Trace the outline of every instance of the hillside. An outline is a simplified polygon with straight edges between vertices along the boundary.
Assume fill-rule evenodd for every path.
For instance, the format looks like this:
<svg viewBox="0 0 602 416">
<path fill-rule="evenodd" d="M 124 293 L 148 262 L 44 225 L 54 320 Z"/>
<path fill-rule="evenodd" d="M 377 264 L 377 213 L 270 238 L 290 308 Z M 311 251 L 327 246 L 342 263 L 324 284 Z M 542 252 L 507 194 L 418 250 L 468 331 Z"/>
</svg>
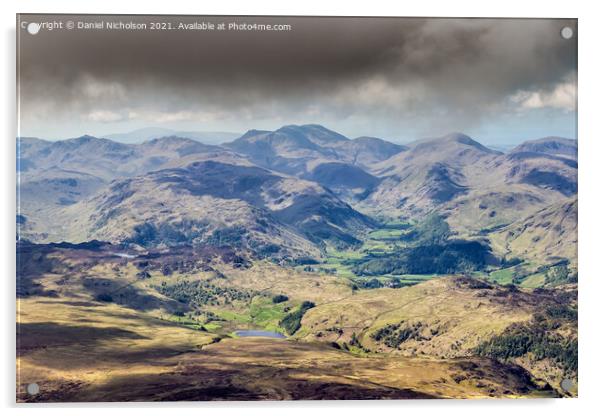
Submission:
<svg viewBox="0 0 602 416">
<path fill-rule="evenodd" d="M 149 140 L 141 144 L 125 144 L 89 136 L 83 136 L 79 138 L 53 142 L 32 138 L 22 138 L 18 139 L 17 164 L 19 176 L 19 212 L 22 223 L 21 233 L 34 241 L 46 241 L 49 235 L 66 232 L 61 217 L 67 214 L 62 209 L 88 198 L 106 188 L 111 181 L 131 177 L 164 168 L 181 166 L 199 160 L 219 160 L 236 164 L 250 164 L 244 158 L 220 147 L 205 145 L 196 141 L 179 137 L 166 137 Z"/>
<path fill-rule="evenodd" d="M 441 206 L 441 205 L 469 192 L 479 174 L 489 162 L 501 155 L 501 153 L 488 149 L 467 136 L 460 134 L 451 134 L 442 138 L 419 141 L 411 145 L 408 151 L 398 154 L 376 165 L 372 170 L 375 175 L 382 178 L 380 185 L 369 195 L 364 204 L 367 210 L 371 207 L 380 212 L 387 211 L 397 212 L 409 216 L 421 215 Z"/>
<path fill-rule="evenodd" d="M 373 224 L 370 219 L 355 211 L 329 191 L 314 183 L 278 175 L 265 169 L 251 166 L 238 166 L 212 161 L 193 163 L 182 168 L 166 169 L 111 183 L 106 189 L 92 197 L 65 208 L 57 218 L 62 227 L 57 227 L 60 231 L 38 241 L 63 241 L 79 242 L 95 239 L 114 242 L 126 242 L 143 246 L 198 244 L 229 245 L 264 255 L 285 256 L 318 255 L 321 244 L 328 241 L 336 245 L 347 246 L 357 243 L 356 235 L 369 229 Z"/>
<path fill-rule="evenodd" d="M 410 145 L 410 149 L 376 165 L 372 172 L 380 178 L 380 184 L 358 205 L 363 211 L 388 216 L 395 214 L 402 217 L 419 219 L 430 212 L 435 211 L 444 215 L 452 228 L 462 235 L 477 235 L 522 219 L 548 206 L 567 200 L 575 195 L 577 190 L 577 164 L 575 160 L 551 154 L 544 149 L 556 148 L 557 140 L 541 139 L 527 152 L 518 148 L 507 155 L 487 148 L 465 135 L 453 134 L 437 139 L 420 141 Z"/>
<path fill-rule="evenodd" d="M 348 349 L 411 356 L 425 356 L 442 358 L 459 357 L 493 353 L 489 346 L 521 328 L 532 327 L 538 320 L 533 317 L 543 314 L 550 323 L 550 327 L 542 331 L 549 331 L 550 339 L 545 340 L 546 345 L 552 344 L 543 356 L 534 357 L 527 351 L 500 353 L 496 357 L 504 357 L 510 361 L 518 363 L 558 389 L 563 378 L 574 378 L 576 370 L 576 355 L 567 356 L 560 352 L 564 345 L 576 343 L 576 329 L 573 324 L 576 292 L 521 291 L 511 288 L 505 288 L 467 277 L 452 277 L 431 280 L 415 286 L 399 289 L 379 289 L 361 292 L 341 300 L 312 308 L 303 315 L 302 327 L 295 337 L 308 341 L 335 342 Z M 535 335 L 539 329 L 522 330 Z"/>
<path fill-rule="evenodd" d="M 299 272 L 268 262 L 256 262 L 246 268 L 232 264 L 232 250 L 206 247 L 157 250 L 139 253 L 118 245 L 94 242 L 80 245 L 70 244 L 44 245 L 18 244 L 18 330 L 17 359 L 19 367 L 17 389 L 19 401 L 158 400 L 187 400 L 310 399 L 552 397 L 557 394 L 515 364 L 477 355 L 443 358 L 400 351 L 396 353 L 364 352 L 353 344 L 345 350 L 343 342 L 350 335 L 346 326 L 337 346 L 326 336 L 307 342 L 298 342 L 309 337 L 308 327 L 326 310 L 330 319 L 340 319 L 375 328 L 393 318 L 434 308 L 440 319 L 457 324 L 441 334 L 446 340 L 465 339 L 493 325 L 497 329 L 510 320 L 523 322 L 532 307 L 533 296 L 520 292 L 508 295 L 507 290 L 470 287 L 461 279 L 443 279 L 404 289 L 387 289 L 355 292 L 339 277 Z M 305 313 L 302 330 L 292 339 L 237 337 L 235 331 L 247 328 L 263 328 L 281 332 L 280 322 L 308 299 L 316 305 Z M 479 298 L 485 313 L 501 313 L 505 320 L 497 324 L 474 318 L 466 325 L 453 322 L 454 313 L 464 317 L 473 313 Z M 25 386 L 33 381 L 40 385 L 41 393 L 35 397 L 25 394 Z M 477 293 L 500 291 L 505 295 L 479 297 Z M 539 295 L 537 299 L 545 303 L 553 295 Z M 415 318 L 431 322 L 429 314 Z M 315 324 L 323 326 L 332 323 L 319 320 Z M 463 310 L 461 304 L 465 300 L 470 308 Z M 286 300 L 274 301 L 277 294 Z M 433 295 L 432 303 L 423 297 Z M 395 305 L 402 307 L 396 316 Z M 509 298 L 514 304 L 503 304 Z"/>
<path fill-rule="evenodd" d="M 316 126 L 285 126 L 275 131 L 263 131 L 251 130 L 235 141 L 223 145 L 228 148 L 248 156 L 252 162 L 260 166 L 284 173 L 296 175 L 306 172 L 308 163 L 318 160 L 338 160 L 336 152 L 329 145 L 342 141 L 349 141 L 345 137 L 324 128 Z"/>
<path fill-rule="evenodd" d="M 571 201 L 554 204 L 539 211 L 523 220 L 514 223 L 495 232 L 490 235 L 494 247 L 504 254 L 529 259 L 535 261 L 544 261 L 552 263 L 568 259 L 575 268 L 577 263 L 577 199 Z"/>
</svg>

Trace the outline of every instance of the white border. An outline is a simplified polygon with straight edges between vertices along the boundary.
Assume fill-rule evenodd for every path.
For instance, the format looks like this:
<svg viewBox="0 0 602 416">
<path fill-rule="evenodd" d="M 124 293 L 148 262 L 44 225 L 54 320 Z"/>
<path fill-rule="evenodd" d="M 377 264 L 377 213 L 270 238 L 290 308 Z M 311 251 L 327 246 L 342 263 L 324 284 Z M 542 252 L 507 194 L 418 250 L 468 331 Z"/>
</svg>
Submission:
<svg viewBox="0 0 602 416">
<path fill-rule="evenodd" d="M 1 102 L 4 132 L 2 154 L 3 168 L 1 186 L 3 223 L 0 253 L 2 257 L 2 332 L 1 402 L 10 414 L 43 411 L 45 415 L 65 415 L 87 413 L 92 415 L 121 414 L 136 412 L 152 415 L 170 412 L 179 414 L 223 412 L 227 414 L 262 415 L 270 414 L 287 415 L 327 414 L 364 415 L 373 409 L 380 414 L 445 415 L 500 415 L 532 413 L 551 415 L 569 415 L 599 413 L 597 399 L 602 389 L 600 360 L 601 342 L 600 329 L 602 286 L 600 224 L 602 200 L 598 193 L 602 179 L 602 116 L 600 79 L 602 75 L 600 47 L 602 20 L 596 2 L 575 0 L 535 2 L 520 0 L 476 1 L 472 0 L 399 2 L 374 0 L 355 3 L 347 1 L 301 0 L 294 3 L 282 1 L 212 1 L 150 0 L 142 1 L 108 0 L 101 1 L 33 0 L 9 3 L 5 0 L 1 6 L 3 49 L 1 69 L 4 96 Z M 363 402 L 292 402 L 141 404 L 18 406 L 14 405 L 14 313 L 15 157 L 16 114 L 15 101 L 15 16 L 16 12 L 49 13 L 197 14 L 305 15 L 508 17 L 562 17 L 579 18 L 579 109 L 580 149 L 579 189 L 580 347 L 580 363 L 579 398 L 560 400 L 435 401 Z"/>
</svg>

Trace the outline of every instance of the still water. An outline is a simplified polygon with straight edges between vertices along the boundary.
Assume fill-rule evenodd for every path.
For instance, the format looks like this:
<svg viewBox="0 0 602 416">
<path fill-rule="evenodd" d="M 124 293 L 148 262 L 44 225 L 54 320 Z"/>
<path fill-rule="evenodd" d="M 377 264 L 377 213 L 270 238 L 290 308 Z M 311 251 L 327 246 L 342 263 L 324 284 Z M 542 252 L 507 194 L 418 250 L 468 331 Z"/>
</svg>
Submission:
<svg viewBox="0 0 602 416">
<path fill-rule="evenodd" d="M 236 335 L 240 337 L 260 337 L 281 338 L 285 338 L 285 336 L 279 333 L 270 331 L 260 330 L 240 330 L 235 332 Z"/>
</svg>

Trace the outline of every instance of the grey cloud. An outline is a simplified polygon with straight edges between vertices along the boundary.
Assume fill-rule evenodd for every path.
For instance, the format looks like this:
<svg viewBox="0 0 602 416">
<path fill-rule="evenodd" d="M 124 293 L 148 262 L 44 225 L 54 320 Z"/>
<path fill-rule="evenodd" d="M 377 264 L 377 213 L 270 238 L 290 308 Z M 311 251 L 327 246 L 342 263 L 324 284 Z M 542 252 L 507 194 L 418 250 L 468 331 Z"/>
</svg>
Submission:
<svg viewBox="0 0 602 416">
<path fill-rule="evenodd" d="M 320 119 L 369 117 L 396 128 L 411 119 L 427 125 L 435 118 L 459 127 L 473 123 L 513 101 L 506 99 L 521 91 L 553 91 L 576 70 L 576 39 L 566 41 L 558 35 L 564 25 L 576 26 L 575 20 L 487 19 L 228 17 L 171 17 L 159 20 L 176 22 L 211 21 L 292 24 L 291 32 L 105 31 L 53 31 L 31 36 L 21 31 L 20 66 L 22 109 L 40 119 L 85 117 L 88 113 L 107 120 L 133 117 L 155 117 L 172 113 L 195 118 L 248 119 L 251 128 L 253 119 L 292 118 Z M 160 19 L 147 16 L 121 18 L 146 23 Z M 101 20 L 91 16 L 57 17 L 62 20 Z M 25 16 L 30 20 L 51 20 L 52 16 Z"/>
</svg>

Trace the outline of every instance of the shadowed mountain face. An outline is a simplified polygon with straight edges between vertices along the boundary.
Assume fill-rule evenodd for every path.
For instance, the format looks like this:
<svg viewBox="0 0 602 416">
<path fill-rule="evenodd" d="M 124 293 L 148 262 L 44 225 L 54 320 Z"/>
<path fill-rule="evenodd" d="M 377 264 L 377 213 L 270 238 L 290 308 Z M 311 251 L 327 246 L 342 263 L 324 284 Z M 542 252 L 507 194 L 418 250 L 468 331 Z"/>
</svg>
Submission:
<svg viewBox="0 0 602 416">
<path fill-rule="evenodd" d="M 378 138 L 364 136 L 354 139 L 349 143 L 350 149 L 350 154 L 353 155 L 353 164 L 357 163 L 370 169 L 371 166 L 392 156 L 402 152 L 408 150 L 407 146 L 391 143 Z"/>
<path fill-rule="evenodd" d="M 253 162 L 259 165 L 288 173 L 299 173 L 306 169 L 306 163 L 318 159 L 333 159 L 338 160 L 338 156 L 332 147 L 338 143 L 349 141 L 345 137 L 322 127 L 310 125 L 311 126 L 285 126 L 273 132 L 252 130 L 248 132 L 240 138 L 224 145 L 240 153 L 248 155 Z M 290 159 L 291 164 L 287 163 Z"/>
<path fill-rule="evenodd" d="M 224 145 L 240 153 L 248 155 L 253 162 L 259 165 L 288 174 L 301 175 L 308 173 L 321 163 L 336 162 L 359 166 L 365 169 L 374 163 L 387 159 L 393 155 L 406 150 L 406 147 L 387 142 L 381 139 L 366 137 L 351 140 L 337 133 L 318 125 L 306 125 L 300 126 L 293 125 L 282 127 L 274 132 L 251 130 L 240 138 Z"/>
<path fill-rule="evenodd" d="M 359 167 L 354 165 L 336 162 L 326 162 L 318 165 L 311 171 L 301 176 L 301 177 L 318 183 L 330 189 L 341 198 L 347 201 L 357 201 L 363 199 L 368 194 L 380 183 L 380 179 L 376 177 Z"/>
<path fill-rule="evenodd" d="M 366 197 L 380 181 L 369 172 L 373 165 L 401 152 L 406 151 L 407 147 L 387 142 L 381 139 L 370 137 L 362 137 L 351 140 L 337 133 L 318 125 L 289 125 L 272 132 L 251 130 L 237 140 L 223 145 L 237 152 L 248 156 L 253 163 L 269 169 L 317 182 L 333 190 L 337 195 L 349 202 Z"/>
</svg>

